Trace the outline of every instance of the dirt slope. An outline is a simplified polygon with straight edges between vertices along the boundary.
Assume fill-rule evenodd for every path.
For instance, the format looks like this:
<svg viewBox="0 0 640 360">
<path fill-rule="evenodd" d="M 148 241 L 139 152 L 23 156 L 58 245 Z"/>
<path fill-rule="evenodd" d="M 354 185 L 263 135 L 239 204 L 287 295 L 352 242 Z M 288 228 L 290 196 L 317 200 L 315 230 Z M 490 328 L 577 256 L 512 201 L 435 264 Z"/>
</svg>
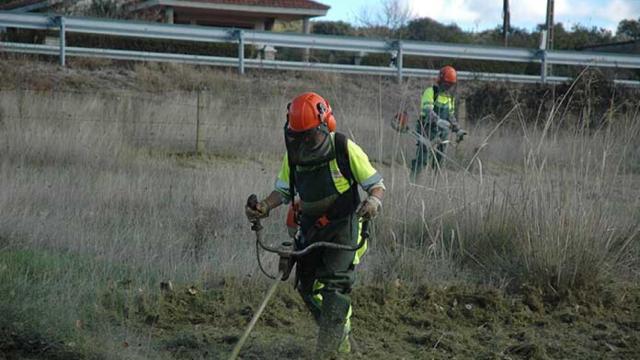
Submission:
<svg viewBox="0 0 640 360">
<path fill-rule="evenodd" d="M 348 358 L 377 359 L 410 359 L 423 358 L 446 359 L 555 359 L 559 358 L 588 359 L 636 359 L 640 354 L 640 289 L 602 290 L 570 296 L 565 300 L 544 296 L 535 289 L 525 288 L 519 294 L 507 295 L 495 289 L 432 288 L 424 286 L 412 289 L 400 284 L 384 288 L 367 286 L 354 289 L 354 353 Z M 150 334 L 162 349 L 178 359 L 226 358 L 260 303 L 265 289 L 258 290 L 253 286 L 236 282 L 225 282 L 205 291 L 195 288 L 180 288 L 161 296 L 156 306 L 147 307 L 142 299 L 136 302 L 132 317 L 138 332 Z M 312 358 L 316 329 L 302 302 L 289 283 L 281 285 L 242 352 L 242 359 L 289 359 Z M 105 294 L 105 306 L 114 313 L 123 313 L 117 307 L 109 308 L 109 304 L 120 304 L 114 298 L 125 294 L 117 289 Z"/>
</svg>

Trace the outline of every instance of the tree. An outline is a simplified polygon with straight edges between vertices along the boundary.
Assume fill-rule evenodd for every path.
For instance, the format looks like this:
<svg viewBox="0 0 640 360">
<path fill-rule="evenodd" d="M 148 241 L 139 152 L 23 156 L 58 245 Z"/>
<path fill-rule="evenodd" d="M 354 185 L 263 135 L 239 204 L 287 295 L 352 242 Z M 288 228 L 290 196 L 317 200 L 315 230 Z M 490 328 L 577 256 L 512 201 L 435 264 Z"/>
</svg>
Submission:
<svg viewBox="0 0 640 360">
<path fill-rule="evenodd" d="M 415 18 L 413 11 L 406 0 L 384 0 L 380 3 L 380 7 L 372 13 L 370 5 L 363 7 L 357 17 L 357 21 L 361 26 L 361 32 L 366 36 L 388 37 L 403 38 L 405 35 L 402 30 L 408 22 Z"/>
<path fill-rule="evenodd" d="M 591 27 L 591 28 L 578 24 L 572 26 L 571 31 L 567 31 L 561 23 L 554 24 L 554 30 L 553 49 L 561 50 L 562 49 L 566 49 L 570 50 L 577 49 L 587 46 L 612 42 L 613 37 L 611 31 L 603 28 Z"/>
<path fill-rule="evenodd" d="M 616 37 L 620 38 L 621 40 L 640 39 L 640 17 L 638 20 L 628 19 L 620 21 L 617 28 Z"/>
<path fill-rule="evenodd" d="M 355 34 L 355 30 L 351 24 L 341 21 L 320 21 L 312 23 L 312 33 L 319 34 L 332 35 L 336 35 L 351 36 Z"/>
<path fill-rule="evenodd" d="M 464 31 L 454 24 L 445 25 L 430 18 L 418 18 L 410 21 L 407 25 L 404 30 L 407 39 L 422 41 L 447 42 L 460 43 L 471 42 L 471 35 Z"/>
<path fill-rule="evenodd" d="M 527 29 L 515 27 L 510 27 L 508 32 L 509 36 L 509 46 L 512 47 L 537 48 L 539 44 L 539 35 L 534 33 L 530 33 Z M 472 42 L 477 44 L 495 46 L 502 46 L 504 42 L 503 35 L 503 29 L 501 25 L 496 28 L 473 34 L 473 38 Z"/>
<path fill-rule="evenodd" d="M 122 18 L 126 17 L 126 11 L 121 4 L 114 0 L 91 0 L 90 4 L 86 11 L 86 15 L 95 17 L 108 18 Z"/>
</svg>

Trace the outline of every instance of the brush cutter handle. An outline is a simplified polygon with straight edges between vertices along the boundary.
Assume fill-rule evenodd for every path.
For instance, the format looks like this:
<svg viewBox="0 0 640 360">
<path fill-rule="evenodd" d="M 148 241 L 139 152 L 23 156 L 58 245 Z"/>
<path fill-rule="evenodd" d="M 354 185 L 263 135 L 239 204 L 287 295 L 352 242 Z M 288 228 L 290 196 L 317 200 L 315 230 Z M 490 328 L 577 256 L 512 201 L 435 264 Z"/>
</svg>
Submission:
<svg viewBox="0 0 640 360">
<path fill-rule="evenodd" d="M 366 220 L 362 223 L 361 232 L 361 241 L 363 244 L 365 240 L 369 239 L 370 236 L 369 229 L 370 220 Z"/>
<path fill-rule="evenodd" d="M 281 256 L 294 257 L 301 257 L 310 253 L 311 251 L 322 248 L 335 250 L 348 251 L 356 251 L 362 248 L 370 236 L 369 229 L 369 220 L 363 222 L 361 230 L 361 240 L 357 246 L 350 246 L 328 242 L 317 242 L 310 245 L 301 250 L 292 250 L 286 247 L 274 247 L 266 245 L 262 242 L 262 238 L 258 230 L 256 232 L 256 239 L 259 245 L 263 250 L 277 254 Z"/>
<path fill-rule="evenodd" d="M 457 132 L 457 135 L 456 142 L 459 143 L 463 141 L 465 136 L 467 135 L 467 132 L 465 130 L 461 129 Z"/>
<path fill-rule="evenodd" d="M 256 210 L 257 209 L 258 199 L 256 194 L 251 194 L 248 199 L 246 205 L 252 209 Z"/>
<path fill-rule="evenodd" d="M 440 129 L 450 130 L 452 127 L 452 123 L 446 120 L 440 119 L 438 119 L 435 123 L 437 127 L 442 128 Z"/>
<path fill-rule="evenodd" d="M 301 250 L 290 250 L 286 249 L 267 246 L 260 241 L 259 243 L 261 247 L 266 251 L 270 252 L 275 253 L 281 256 L 298 257 L 304 256 L 308 254 L 314 250 L 322 248 L 327 249 L 346 251 L 356 251 L 360 249 L 364 244 L 362 241 L 359 245 L 353 247 L 329 242 L 317 242 L 312 244 Z"/>
<path fill-rule="evenodd" d="M 251 194 L 248 199 L 246 205 L 248 207 L 254 210 L 257 210 L 258 199 L 256 194 Z M 260 219 L 255 219 L 250 221 L 252 225 L 251 229 L 257 233 L 258 232 L 263 228 L 260 222 Z"/>
</svg>

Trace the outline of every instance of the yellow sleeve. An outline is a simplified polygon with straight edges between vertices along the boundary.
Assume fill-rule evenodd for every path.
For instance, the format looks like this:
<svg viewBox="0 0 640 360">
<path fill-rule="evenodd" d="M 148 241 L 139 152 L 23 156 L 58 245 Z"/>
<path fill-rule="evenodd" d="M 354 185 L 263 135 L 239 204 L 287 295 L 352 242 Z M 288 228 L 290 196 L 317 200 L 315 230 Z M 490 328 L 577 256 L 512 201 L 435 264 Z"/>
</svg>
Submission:
<svg viewBox="0 0 640 360">
<path fill-rule="evenodd" d="M 421 113 L 421 118 L 424 119 L 428 118 L 430 111 L 433 109 L 434 105 L 434 92 L 433 87 L 428 87 L 424 92 L 421 99 L 421 107 L 420 105 Z"/>
<path fill-rule="evenodd" d="M 282 164 L 275 183 L 275 190 L 281 193 L 284 197 L 285 203 L 288 203 L 292 197 L 290 193 L 289 185 L 289 173 L 290 171 L 288 161 L 288 156 L 286 152 L 283 157 Z"/>
<path fill-rule="evenodd" d="M 356 181 L 367 191 L 375 186 L 383 186 L 383 178 L 371 164 L 366 153 L 362 149 L 362 148 L 349 139 L 347 143 L 350 167 Z"/>
</svg>

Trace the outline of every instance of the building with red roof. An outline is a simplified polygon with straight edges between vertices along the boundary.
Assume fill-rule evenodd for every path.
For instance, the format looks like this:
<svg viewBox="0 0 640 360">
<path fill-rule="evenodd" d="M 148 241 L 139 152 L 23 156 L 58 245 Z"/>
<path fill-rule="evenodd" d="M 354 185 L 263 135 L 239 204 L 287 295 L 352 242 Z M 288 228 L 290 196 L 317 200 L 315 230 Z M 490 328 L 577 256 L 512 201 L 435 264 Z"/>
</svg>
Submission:
<svg viewBox="0 0 640 360">
<path fill-rule="evenodd" d="M 330 7 L 311 0 L 189 0 L 185 1 L 177 0 L 147 0 L 134 4 L 129 7 L 132 12 L 147 11 L 161 11 L 164 15 L 164 21 L 168 23 L 231 27 L 261 30 L 270 30 L 276 20 L 285 21 L 292 21 L 301 20 L 306 24 L 310 18 L 326 15 Z"/>
<path fill-rule="evenodd" d="M 172 24 L 184 24 L 221 27 L 228 27 L 257 30 L 271 30 L 276 21 L 288 22 L 293 21 L 302 21 L 302 30 L 305 34 L 310 32 L 310 19 L 326 15 L 330 7 L 312 0 L 124 0 L 120 1 L 116 0 L 125 14 L 133 18 L 140 18 Z M 68 11 L 82 14 L 82 8 L 86 9 L 91 5 L 88 0 L 6 0 L 0 2 L 0 10 L 16 12 L 56 12 L 63 7 Z M 262 47 L 265 58 L 273 58 L 276 50 L 271 47 Z M 305 50 L 305 59 L 308 55 L 308 50 Z"/>
<path fill-rule="evenodd" d="M 132 16 L 139 15 L 143 13 L 159 15 L 158 20 L 168 23 L 183 24 L 194 24 L 208 26 L 230 27 L 261 30 L 271 30 L 276 20 L 285 21 L 303 21 L 305 32 L 309 32 L 309 19 L 326 15 L 330 7 L 312 0 L 136 0 L 128 1 L 124 0 L 120 2 Z M 61 6 L 68 8 L 80 8 L 88 6 L 88 2 L 81 0 L 12 0 L 0 2 L 0 10 L 17 12 L 50 11 L 55 11 Z"/>
</svg>

